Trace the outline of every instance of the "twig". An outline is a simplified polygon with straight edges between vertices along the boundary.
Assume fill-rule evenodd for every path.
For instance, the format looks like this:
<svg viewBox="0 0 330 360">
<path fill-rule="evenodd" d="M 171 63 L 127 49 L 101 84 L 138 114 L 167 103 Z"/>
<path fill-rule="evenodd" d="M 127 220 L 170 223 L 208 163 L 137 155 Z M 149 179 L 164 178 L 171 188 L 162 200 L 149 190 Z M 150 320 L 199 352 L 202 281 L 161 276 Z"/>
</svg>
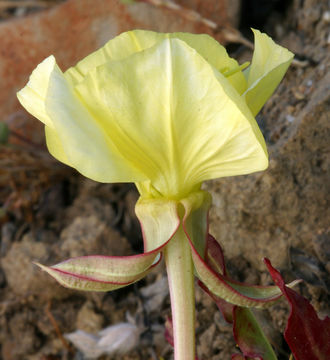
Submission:
<svg viewBox="0 0 330 360">
<path fill-rule="evenodd" d="M 51 306 L 51 300 L 49 300 L 45 308 L 45 312 L 53 326 L 57 335 L 65 348 L 66 348 L 68 352 L 73 353 L 74 353 L 74 351 L 66 340 L 63 336 L 57 323 L 50 310 Z"/>
<path fill-rule="evenodd" d="M 299 60 L 295 58 L 294 58 L 292 62 L 292 64 L 293 66 L 303 68 L 307 66 L 311 63 L 309 60 Z"/>
<path fill-rule="evenodd" d="M 5 1 L 1 0 L 0 3 L 0 9 L 13 8 L 22 7 L 29 8 L 33 7 L 38 8 L 45 8 L 50 7 L 55 4 L 52 2 L 48 2 L 35 0 L 19 1 Z"/>
</svg>

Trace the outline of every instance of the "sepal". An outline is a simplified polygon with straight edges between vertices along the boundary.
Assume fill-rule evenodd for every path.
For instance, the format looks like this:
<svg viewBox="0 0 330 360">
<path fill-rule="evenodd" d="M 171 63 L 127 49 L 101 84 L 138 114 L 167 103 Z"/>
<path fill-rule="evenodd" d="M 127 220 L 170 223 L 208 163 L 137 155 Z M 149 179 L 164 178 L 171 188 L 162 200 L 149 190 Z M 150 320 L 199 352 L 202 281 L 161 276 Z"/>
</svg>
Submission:
<svg viewBox="0 0 330 360">
<path fill-rule="evenodd" d="M 169 239 L 171 239 L 177 230 L 180 224 L 180 219 L 178 213 L 178 204 L 175 200 L 157 199 L 148 199 L 140 197 L 135 207 L 135 212 L 141 225 L 144 244 L 144 251 L 148 252 L 163 246 Z"/>
<path fill-rule="evenodd" d="M 87 291 L 111 291 L 131 284 L 143 278 L 152 268 L 158 264 L 161 258 L 159 251 L 155 251 L 144 254 L 123 257 L 107 256 L 86 256 L 69 259 L 53 266 L 48 267 L 38 263 L 35 264 L 45 271 L 55 279 L 63 286 L 73 289 Z"/>
<path fill-rule="evenodd" d="M 180 220 L 177 211 L 178 205 L 177 201 L 156 199 L 146 199 L 140 198 L 137 203 L 136 208 L 136 212 L 140 221 L 144 242 L 145 253 L 139 255 L 125 256 L 102 256 L 100 255 L 79 257 L 70 259 L 50 267 L 36 263 L 40 268 L 45 271 L 58 281 L 63 286 L 74 289 L 88 291 L 109 291 L 117 289 L 133 283 L 144 277 L 154 266 L 158 264 L 161 258 L 161 252 L 176 232 L 180 224 Z"/>
<path fill-rule="evenodd" d="M 184 209 L 184 213 L 183 220 L 184 230 L 186 234 L 190 234 L 190 239 L 194 245 L 200 255 L 204 254 L 207 241 L 208 227 L 208 213 L 211 205 L 212 199 L 211 195 L 205 191 L 199 191 L 191 194 L 186 198 L 180 201 Z"/>
<path fill-rule="evenodd" d="M 281 291 L 275 286 L 261 286 L 247 285 L 233 280 L 228 276 L 214 270 L 200 254 L 199 254 L 191 240 L 191 234 L 186 233 L 191 247 L 193 260 L 196 271 L 199 278 L 213 294 L 225 300 L 230 303 L 240 306 L 246 307 L 265 308 L 271 305 L 281 297 Z M 293 287 L 298 281 L 294 281 L 287 286 Z"/>
</svg>

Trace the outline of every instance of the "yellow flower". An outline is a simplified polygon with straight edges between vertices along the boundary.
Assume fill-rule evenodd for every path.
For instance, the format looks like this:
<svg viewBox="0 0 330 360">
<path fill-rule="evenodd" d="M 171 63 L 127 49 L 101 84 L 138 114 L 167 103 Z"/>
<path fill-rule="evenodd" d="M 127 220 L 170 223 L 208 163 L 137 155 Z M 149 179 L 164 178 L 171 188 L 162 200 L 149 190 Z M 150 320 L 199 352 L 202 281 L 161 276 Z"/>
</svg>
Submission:
<svg viewBox="0 0 330 360">
<path fill-rule="evenodd" d="M 100 182 L 135 182 L 142 196 L 149 198 L 181 199 L 200 188 L 203 181 L 220 177 L 251 173 L 265 169 L 268 163 L 266 146 L 254 117 L 279 83 L 291 61 L 293 54 L 277 45 L 266 35 L 255 30 L 255 51 L 251 66 L 244 72 L 236 61 L 228 56 L 227 51 L 210 36 L 183 33 L 163 34 L 148 31 L 137 30 L 123 33 L 64 73 L 58 67 L 53 56 L 48 57 L 33 72 L 28 83 L 18 94 L 19 100 L 26 109 L 45 124 L 47 144 L 52 156 L 73 167 L 87 177 Z"/>
<path fill-rule="evenodd" d="M 255 30 L 255 49 L 251 66 L 239 64 L 227 54 L 225 49 L 209 36 L 182 33 L 164 34 L 138 30 L 123 33 L 64 73 L 58 67 L 53 56 L 48 57 L 33 72 L 28 83 L 18 94 L 19 100 L 26 109 L 45 124 L 47 145 L 52 155 L 92 179 L 102 182 L 134 182 L 141 195 L 135 209 L 141 224 L 144 241 L 144 254 L 125 257 L 93 256 L 74 258 L 50 267 L 39 265 L 62 284 L 68 287 L 82 290 L 109 291 L 125 286 L 141 279 L 158 263 L 164 254 L 169 279 L 174 326 L 175 360 L 195 359 L 194 334 L 194 271 L 213 294 L 237 305 L 263 307 L 276 300 L 281 294 L 277 287 L 256 287 L 234 282 L 224 273 L 220 247 L 208 234 L 207 214 L 211 203 L 211 195 L 199 189 L 203 181 L 220 177 L 246 174 L 265 169 L 269 163 L 265 143 L 254 117 L 276 88 L 292 60 L 293 54 L 276 44 L 266 35 Z"/>
</svg>

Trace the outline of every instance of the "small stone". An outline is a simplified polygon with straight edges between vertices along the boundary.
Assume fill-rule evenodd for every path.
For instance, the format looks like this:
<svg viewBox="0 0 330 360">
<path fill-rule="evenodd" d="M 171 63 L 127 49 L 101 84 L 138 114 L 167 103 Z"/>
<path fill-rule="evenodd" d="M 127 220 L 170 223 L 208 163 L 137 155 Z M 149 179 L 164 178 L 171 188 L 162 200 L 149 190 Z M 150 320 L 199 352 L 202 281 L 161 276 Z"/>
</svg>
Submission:
<svg viewBox="0 0 330 360">
<path fill-rule="evenodd" d="M 157 280 L 152 284 L 148 286 L 144 287 L 140 289 L 142 295 L 145 299 L 144 305 L 147 311 L 148 312 L 159 311 L 165 299 L 168 295 L 169 293 L 168 282 L 167 277 L 163 277 L 158 280 Z"/>
<path fill-rule="evenodd" d="M 286 120 L 290 123 L 293 123 L 295 121 L 295 117 L 291 115 L 287 114 L 286 116 Z"/>
<path fill-rule="evenodd" d="M 47 264 L 49 262 L 50 252 L 49 246 L 42 242 L 37 242 L 31 232 L 23 236 L 22 242 L 15 242 L 11 247 L 7 254 L 2 260 L 2 265 L 7 282 L 14 293 L 21 296 L 25 296 L 28 294 L 37 294 L 41 297 L 45 298 L 60 297 L 66 292 L 68 291 L 59 285 L 47 275 L 43 272 L 39 270 L 37 266 L 33 264 L 34 261 Z"/>
<path fill-rule="evenodd" d="M 77 329 L 87 331 L 85 332 L 95 333 L 101 329 L 103 324 L 104 319 L 102 315 L 95 312 L 93 304 L 89 301 L 86 301 L 78 313 L 76 323 L 76 327 Z"/>
<path fill-rule="evenodd" d="M 205 358 L 203 357 L 209 358 L 212 354 L 213 350 L 212 346 L 216 330 L 216 326 L 215 324 L 211 324 L 209 328 L 207 329 L 200 335 L 199 340 L 198 353 L 200 357 Z"/>
<path fill-rule="evenodd" d="M 36 330 L 30 318 L 32 314 L 26 311 L 22 314 L 17 312 L 9 321 L 9 326 L 8 341 L 13 341 L 13 350 L 12 354 L 14 359 L 21 359 L 26 358 L 26 355 L 33 353 L 41 346 L 41 340 L 34 335 Z M 19 346 L 16 345 L 19 338 Z"/>
<path fill-rule="evenodd" d="M 75 218 L 71 224 L 64 229 L 61 234 L 62 243 L 59 252 L 62 258 L 74 257 L 90 255 L 109 255 L 114 256 L 129 255 L 131 251 L 131 248 L 127 240 L 116 231 L 107 225 L 107 223 L 101 220 L 95 215 L 91 215 L 87 216 L 79 216 Z"/>
<path fill-rule="evenodd" d="M 325 11 L 323 14 L 322 18 L 325 22 L 329 23 L 330 21 L 330 11 Z"/>
<path fill-rule="evenodd" d="M 309 88 L 310 87 L 313 85 L 313 80 L 309 79 L 306 84 Z"/>
</svg>

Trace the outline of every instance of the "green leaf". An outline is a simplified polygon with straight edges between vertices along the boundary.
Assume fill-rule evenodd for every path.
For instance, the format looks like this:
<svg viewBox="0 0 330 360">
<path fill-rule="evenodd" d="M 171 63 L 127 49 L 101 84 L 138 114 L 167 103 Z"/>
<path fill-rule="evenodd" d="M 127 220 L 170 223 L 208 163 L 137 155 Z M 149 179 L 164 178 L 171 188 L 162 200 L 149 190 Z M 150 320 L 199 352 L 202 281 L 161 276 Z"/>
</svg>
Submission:
<svg viewBox="0 0 330 360">
<path fill-rule="evenodd" d="M 238 345 L 245 356 L 253 358 L 259 358 L 263 360 L 278 360 L 271 346 L 259 325 L 250 309 L 241 307 L 235 306 L 233 312 L 233 330 L 235 339 Z"/>
</svg>

